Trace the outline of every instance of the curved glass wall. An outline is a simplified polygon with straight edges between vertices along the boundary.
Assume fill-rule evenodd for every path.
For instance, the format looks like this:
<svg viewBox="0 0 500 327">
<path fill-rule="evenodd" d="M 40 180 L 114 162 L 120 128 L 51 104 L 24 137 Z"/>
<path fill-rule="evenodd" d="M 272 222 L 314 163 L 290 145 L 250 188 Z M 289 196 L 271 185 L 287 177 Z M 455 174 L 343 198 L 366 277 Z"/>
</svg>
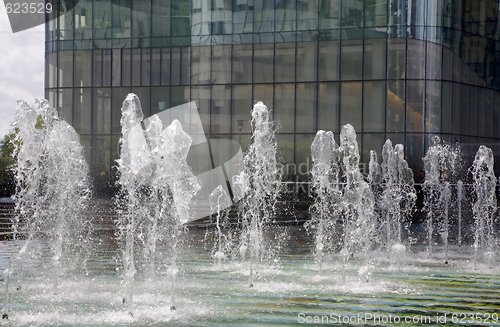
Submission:
<svg viewBox="0 0 500 327">
<path fill-rule="evenodd" d="M 120 105 L 129 92 L 135 92 L 141 99 L 145 116 L 195 100 L 207 139 L 232 139 L 248 147 L 250 111 L 255 100 L 261 100 L 273 110 L 274 119 L 279 123 L 278 137 L 280 156 L 287 180 L 300 181 L 309 179 L 311 141 L 318 129 L 332 130 L 337 135 L 342 124 L 351 123 L 357 131 L 363 163 L 368 163 L 370 148 L 379 151 L 387 138 L 405 145 L 406 157 L 416 174 L 422 167 L 421 158 L 432 135 L 439 134 L 449 140 L 457 140 L 463 143 L 466 154 L 474 154 L 479 143 L 495 148 L 500 135 L 496 126 L 500 120 L 500 73 L 498 1 L 446 0 L 397 1 L 389 0 L 193 0 L 189 1 L 173 0 L 80 0 L 74 8 L 47 25 L 46 96 L 64 118 L 74 126 L 89 150 L 87 154 L 97 186 L 106 188 L 112 176 L 120 130 Z"/>
</svg>

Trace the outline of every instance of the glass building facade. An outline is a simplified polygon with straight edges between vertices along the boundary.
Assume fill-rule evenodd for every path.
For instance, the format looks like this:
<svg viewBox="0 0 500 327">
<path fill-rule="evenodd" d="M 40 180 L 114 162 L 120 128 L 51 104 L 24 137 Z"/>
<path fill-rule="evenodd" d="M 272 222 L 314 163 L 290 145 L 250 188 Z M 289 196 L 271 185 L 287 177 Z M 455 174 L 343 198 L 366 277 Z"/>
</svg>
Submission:
<svg viewBox="0 0 500 327">
<path fill-rule="evenodd" d="M 146 117 L 184 103 L 195 101 L 207 139 L 231 139 L 242 144 L 243 151 L 249 145 L 250 113 L 254 101 L 261 100 L 270 108 L 279 127 L 277 132 L 279 159 L 284 165 L 284 180 L 300 181 L 309 179 L 311 141 L 318 129 L 331 130 L 337 135 L 342 125 L 349 123 L 356 129 L 363 162 L 368 163 L 370 148 L 380 152 L 385 139 L 404 144 L 407 159 L 416 174 L 422 167 L 421 159 L 432 135 L 461 142 L 466 155 L 472 155 L 482 143 L 499 153 L 500 127 L 500 46 L 499 1 L 481 0 L 127 0 L 65 0 L 73 8 L 46 24 L 46 96 L 62 117 L 74 126 L 85 146 L 96 188 L 105 189 L 113 179 L 113 167 L 118 154 L 117 144 L 121 134 L 120 120 L 121 104 L 130 91 L 140 97 Z"/>
</svg>

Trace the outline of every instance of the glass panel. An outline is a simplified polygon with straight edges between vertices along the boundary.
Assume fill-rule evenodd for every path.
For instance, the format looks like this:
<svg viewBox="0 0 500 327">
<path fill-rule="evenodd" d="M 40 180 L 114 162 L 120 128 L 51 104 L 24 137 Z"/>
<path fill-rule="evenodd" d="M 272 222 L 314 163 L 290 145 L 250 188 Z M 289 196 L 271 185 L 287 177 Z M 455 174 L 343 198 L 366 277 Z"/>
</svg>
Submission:
<svg viewBox="0 0 500 327">
<path fill-rule="evenodd" d="M 274 44 L 254 44 L 254 71 L 253 69 L 254 77 L 254 83 L 273 83 L 273 74 L 274 52 Z"/>
<path fill-rule="evenodd" d="M 451 113 L 452 117 L 452 133 L 456 134 L 460 134 L 460 121 L 461 113 L 460 115 L 461 101 L 461 85 L 456 83 L 452 83 L 452 109 Z"/>
<path fill-rule="evenodd" d="M 112 82 L 112 86 L 120 86 L 121 84 L 121 50 L 119 49 L 113 49 L 112 52 L 112 67 L 111 71 L 112 77 L 111 75 Z"/>
<path fill-rule="evenodd" d="M 93 53 L 93 61 L 92 66 L 93 74 L 92 72 L 93 80 L 93 85 L 94 87 L 103 85 L 102 84 L 102 50 L 94 50 Z M 88 69 L 87 67 L 84 68 Z"/>
<path fill-rule="evenodd" d="M 441 67 L 447 65 L 444 63 L 442 63 L 442 46 L 438 44 L 430 42 L 427 42 L 427 46 L 426 69 L 426 79 L 441 79 Z"/>
<path fill-rule="evenodd" d="M 172 5 L 171 10 L 172 14 L 171 18 L 172 22 L 171 26 L 172 30 L 172 36 L 190 36 L 190 1 L 178 0 L 171 0 Z"/>
<path fill-rule="evenodd" d="M 318 129 L 335 132 L 339 131 L 339 96 L 339 82 L 334 82 L 332 83 L 319 83 L 319 97 L 318 120 Z"/>
<path fill-rule="evenodd" d="M 171 90 L 171 107 L 173 107 L 190 102 L 190 91 L 189 87 L 172 87 Z M 193 96 L 193 101 L 198 98 L 197 97 Z M 206 106 L 206 110 L 208 111 L 209 106 Z M 196 88 L 193 88 L 193 92 L 195 92 Z M 197 108 L 200 108 L 199 104 Z"/>
<path fill-rule="evenodd" d="M 59 51 L 59 63 L 58 68 L 59 76 L 58 81 L 59 87 L 73 87 L 73 51 Z"/>
<path fill-rule="evenodd" d="M 469 107 L 469 86 L 467 85 L 461 85 L 461 91 L 460 95 L 459 95 L 461 99 L 460 114 L 460 134 L 465 135 L 467 135 L 469 126 L 469 115 L 468 111 Z"/>
<path fill-rule="evenodd" d="M 111 122 L 111 129 L 113 134 L 121 134 L 121 127 L 120 123 L 121 115 L 121 109 L 123 102 L 126 98 L 126 97 L 130 92 L 130 88 L 126 87 L 115 87 L 111 89 L 112 91 L 112 99 Z"/>
<path fill-rule="evenodd" d="M 373 79 L 385 79 L 386 75 L 386 38 L 382 39 L 366 39 L 364 52 L 365 56 L 364 67 L 364 80 Z"/>
<path fill-rule="evenodd" d="M 442 65 L 443 67 L 443 80 L 452 80 L 453 59 L 453 54 L 451 50 L 445 47 L 442 47 L 443 51 Z"/>
<path fill-rule="evenodd" d="M 385 132 L 385 108 L 386 106 L 385 101 L 386 89 L 385 91 L 386 81 L 375 81 L 373 82 L 364 82 L 364 89 L 363 122 L 363 132 Z"/>
<path fill-rule="evenodd" d="M 233 83 L 252 83 L 252 44 L 244 44 L 242 45 L 233 45 L 233 60 L 232 73 Z"/>
<path fill-rule="evenodd" d="M 68 123 L 72 125 L 73 125 L 73 107 L 72 109 L 73 101 L 73 89 L 66 89 L 68 88 L 59 90 L 59 95 L 60 97 L 58 103 L 59 106 L 58 110 L 59 118 L 63 119 Z"/>
<path fill-rule="evenodd" d="M 290 82 L 295 81 L 295 43 L 280 43 L 276 45 L 275 70 L 276 74 L 275 79 L 276 82 Z"/>
<path fill-rule="evenodd" d="M 111 38 L 111 18 L 112 14 L 111 7 L 112 4 L 110 0 L 105 0 L 101 1 L 94 1 L 93 11 L 94 33 L 94 39 L 100 39 Z"/>
<path fill-rule="evenodd" d="M 341 126 L 347 124 L 351 124 L 358 133 L 362 131 L 361 127 L 362 107 L 362 82 L 354 82 L 350 83 L 341 83 L 341 99 L 340 118 Z"/>
<path fill-rule="evenodd" d="M 469 91 L 469 107 L 468 134 L 474 136 L 478 135 L 477 134 L 478 113 L 477 102 L 477 87 L 470 86 Z"/>
<path fill-rule="evenodd" d="M 363 27 L 363 0 L 352 0 L 350 1 L 342 1 L 341 16 L 342 27 Z"/>
<path fill-rule="evenodd" d="M 269 84 L 265 85 L 254 85 L 254 103 L 258 101 L 262 101 L 270 110 L 273 110 L 274 103 L 273 90 L 273 85 Z"/>
<path fill-rule="evenodd" d="M 175 85 L 179 85 L 180 84 L 181 74 L 181 48 L 176 47 L 171 49 L 172 51 L 171 73 L 172 75 L 171 74 L 172 81 L 171 79 L 171 84 Z"/>
<path fill-rule="evenodd" d="M 452 84 L 449 82 L 442 82 L 442 118 L 441 129 L 442 133 L 451 133 L 451 129 L 452 121 L 451 123 L 452 103 Z"/>
<path fill-rule="evenodd" d="M 153 48 L 151 51 L 151 85 L 160 85 L 161 83 L 160 79 L 161 75 L 161 49 L 157 48 Z"/>
<path fill-rule="evenodd" d="M 131 55 L 131 49 L 123 49 L 122 52 L 122 86 L 130 86 L 131 84 L 131 60 L 132 62 Z"/>
<path fill-rule="evenodd" d="M 191 81 L 194 84 L 191 80 L 191 48 L 189 47 L 185 47 L 181 48 L 181 69 L 180 73 L 181 83 L 183 85 L 189 85 Z M 210 74 L 210 58 L 209 56 L 207 60 L 208 64 L 208 74 Z M 211 48 L 209 47 L 204 47 L 207 48 Z"/>
<path fill-rule="evenodd" d="M 152 36 L 171 36 L 170 26 L 171 20 L 170 5 L 170 1 L 160 0 L 152 0 Z"/>
<path fill-rule="evenodd" d="M 132 75 L 131 73 L 132 81 L 132 86 L 140 86 L 141 84 L 141 80 L 140 82 L 141 76 L 141 49 L 132 49 Z"/>
<path fill-rule="evenodd" d="M 289 135 L 277 134 L 276 136 L 277 144 L 277 157 L 279 168 L 282 168 L 282 181 L 296 181 L 296 176 L 298 172 L 297 167 L 294 162 L 294 135 Z M 295 193 L 295 184 L 291 191 Z"/>
<path fill-rule="evenodd" d="M 429 133 L 437 133 L 441 132 L 441 81 L 426 81 L 426 97 L 425 120 L 425 131 Z"/>
<path fill-rule="evenodd" d="M 155 87 L 151 88 L 151 115 L 153 115 L 164 110 L 171 108 L 170 101 L 170 87 Z"/>
<path fill-rule="evenodd" d="M 425 95 L 424 90 L 424 81 L 407 81 L 406 108 L 406 132 L 424 132 L 424 99 Z"/>
<path fill-rule="evenodd" d="M 143 48 L 145 49 L 142 49 L 142 61 L 141 70 L 142 74 L 141 81 L 141 85 L 145 86 L 149 86 L 150 85 L 151 77 L 151 49 L 147 48 Z"/>
<path fill-rule="evenodd" d="M 51 88 L 57 87 L 57 57 L 58 53 L 57 52 L 47 53 L 47 57 L 48 83 L 48 87 Z"/>
<path fill-rule="evenodd" d="M 342 76 L 342 80 L 362 80 L 363 66 L 363 40 L 343 40 L 342 43 L 341 68 Z"/>
<path fill-rule="evenodd" d="M 452 56 L 454 57 L 452 69 L 453 69 L 452 71 L 453 81 L 457 82 L 461 82 L 461 69 L 462 65 L 461 64 L 462 60 L 455 54 Z"/>
<path fill-rule="evenodd" d="M 407 59 L 408 68 L 407 79 L 424 79 L 425 75 L 425 41 L 423 41 L 412 39 L 408 39 L 408 61 Z"/>
<path fill-rule="evenodd" d="M 387 26 L 387 14 L 388 0 L 365 0 L 365 12 L 364 10 L 365 18 L 365 27 L 380 26 Z"/>
<path fill-rule="evenodd" d="M 296 88 L 297 96 L 296 104 L 297 106 L 297 112 L 296 133 L 312 133 L 316 132 L 316 118 L 317 106 L 317 88 L 316 83 L 301 83 L 297 85 L 297 90 Z"/>
<path fill-rule="evenodd" d="M 88 69 L 92 66 L 92 50 L 77 50 L 74 54 L 75 65 L 74 70 L 75 75 L 74 78 L 75 79 L 74 84 L 75 87 L 80 87 L 91 86 L 92 79 L 91 70 L 92 69 Z"/>
<path fill-rule="evenodd" d="M 339 80 L 340 62 L 340 41 L 325 41 L 319 43 L 319 80 L 322 81 Z"/>
<path fill-rule="evenodd" d="M 132 3 L 132 18 L 133 22 L 132 27 L 132 36 L 139 37 L 149 37 L 151 34 L 150 28 L 151 20 L 150 13 L 151 15 L 151 0 L 134 0 Z"/>
<path fill-rule="evenodd" d="M 210 86 L 200 86 L 196 87 L 191 87 L 191 97 L 190 101 L 196 101 L 196 102 L 205 134 L 210 134 L 210 94 L 211 96 Z M 182 99 L 174 99 L 174 91 L 177 93 L 176 89 L 182 89 L 177 87 L 172 87 L 172 106 L 183 104 L 178 101 Z M 183 91 L 186 92 L 186 90 Z"/>
<path fill-rule="evenodd" d="M 496 91 L 492 91 L 494 92 L 493 111 L 493 121 L 496 122 L 500 121 L 500 94 Z M 494 128 L 493 133 L 493 137 L 500 137 L 500 128 Z"/>
<path fill-rule="evenodd" d="M 216 85 L 212 87 L 211 114 L 211 133 L 230 133 L 231 129 L 231 86 L 221 85 Z"/>
<path fill-rule="evenodd" d="M 232 14 L 233 22 L 233 33 L 235 34 L 252 32 L 253 28 L 253 0 L 238 0 L 234 2 L 233 11 L 233 16 Z"/>
<path fill-rule="evenodd" d="M 170 54 L 170 48 L 165 48 L 161 49 L 161 84 L 164 85 L 168 85 L 170 84 L 171 72 L 171 68 L 170 63 L 171 65 Z"/>
<path fill-rule="evenodd" d="M 226 45 L 224 46 L 212 46 L 212 84 L 231 84 L 231 45 Z"/>
<path fill-rule="evenodd" d="M 112 19 L 113 27 L 113 38 L 130 38 L 131 36 L 132 19 L 131 18 L 131 2 L 127 0 L 112 0 L 113 6 L 113 21 Z"/>
<path fill-rule="evenodd" d="M 405 25 L 407 24 L 406 17 L 407 10 L 406 5 L 407 7 L 407 2 L 404 0 L 391 0 L 389 3 L 389 25 Z"/>
<path fill-rule="evenodd" d="M 74 125 L 73 125 L 75 129 L 78 134 L 91 134 L 91 125 L 92 99 L 91 88 L 78 88 L 74 90 Z"/>
<path fill-rule="evenodd" d="M 275 2 L 275 32 L 291 31 L 295 30 L 296 14 L 297 12 L 295 7 L 296 3 L 296 0 L 280 0 Z"/>
<path fill-rule="evenodd" d="M 297 77 L 297 81 L 316 81 L 317 77 L 317 42 L 297 42 L 297 61 L 296 65 Z"/>
<path fill-rule="evenodd" d="M 485 89 L 485 136 L 488 137 L 492 137 L 493 135 L 492 129 L 494 124 L 493 123 L 494 119 L 493 114 L 493 102 L 492 104 L 493 96 L 493 91 L 488 89 Z"/>
<path fill-rule="evenodd" d="M 341 0 L 320 0 L 319 5 L 319 29 L 332 29 L 340 27 L 340 8 Z"/>
<path fill-rule="evenodd" d="M 271 32 L 274 30 L 274 9 L 275 5 L 274 0 L 254 0 L 254 33 Z"/>
<path fill-rule="evenodd" d="M 406 57 L 405 59 L 406 49 L 406 40 L 397 38 L 388 38 L 388 75 L 389 79 L 405 79 L 405 65 Z"/>
<path fill-rule="evenodd" d="M 297 30 L 316 30 L 318 27 L 318 0 L 297 0 Z"/>
<path fill-rule="evenodd" d="M 295 97 L 295 84 L 281 84 L 279 85 L 275 85 L 275 96 L 274 117 L 275 121 L 280 125 L 278 132 L 283 133 L 294 133 L 294 127 L 295 115 L 294 111 L 295 107 L 294 103 Z"/>
<path fill-rule="evenodd" d="M 192 84 L 210 84 L 210 77 L 211 55 L 211 46 L 199 46 L 197 47 L 193 47 L 192 52 Z"/>
<path fill-rule="evenodd" d="M 481 88 L 477 88 L 477 131 L 479 136 L 485 136 L 486 132 L 486 125 L 485 121 L 486 117 L 485 98 L 485 89 Z"/>
<path fill-rule="evenodd" d="M 102 85 L 105 86 L 111 86 L 111 73 L 112 65 L 111 58 L 112 50 L 107 49 L 109 50 L 103 50 L 103 78 Z"/>
<path fill-rule="evenodd" d="M 93 90 L 93 106 L 92 108 L 93 112 L 92 117 L 93 123 L 93 127 L 92 134 L 106 134 L 110 133 L 111 121 L 111 88 L 97 88 Z"/>
<path fill-rule="evenodd" d="M 251 119 L 250 111 L 251 112 L 253 106 L 252 95 L 252 85 L 234 85 L 233 88 L 232 100 L 233 112 L 233 133 L 239 133 L 241 128 L 241 133 L 250 133 L 250 126 L 249 122 Z"/>
<path fill-rule="evenodd" d="M 76 5 L 73 10 L 75 18 L 74 17 L 75 29 L 74 34 L 75 39 L 92 39 L 92 1 L 78 1 Z"/>
<path fill-rule="evenodd" d="M 387 100 L 387 132 L 404 132 L 405 112 L 405 83 L 402 81 L 396 81 L 388 81 Z"/>
</svg>

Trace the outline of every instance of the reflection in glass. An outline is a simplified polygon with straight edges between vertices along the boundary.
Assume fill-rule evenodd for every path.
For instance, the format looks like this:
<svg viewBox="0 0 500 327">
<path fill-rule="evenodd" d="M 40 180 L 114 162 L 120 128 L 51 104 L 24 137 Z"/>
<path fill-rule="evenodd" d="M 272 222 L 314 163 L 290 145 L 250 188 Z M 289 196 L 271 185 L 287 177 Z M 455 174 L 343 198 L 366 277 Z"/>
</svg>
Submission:
<svg viewBox="0 0 500 327">
<path fill-rule="evenodd" d="M 363 40 L 344 40 L 342 42 L 341 59 L 342 57 L 341 64 L 342 80 L 362 80 L 363 66 Z"/>
<path fill-rule="evenodd" d="M 253 72 L 254 76 L 254 83 L 273 83 L 273 74 L 274 52 L 274 44 L 254 44 L 254 68 Z"/>
<path fill-rule="evenodd" d="M 364 80 L 375 79 L 385 79 L 386 73 L 386 38 L 382 39 L 366 39 L 364 49 Z"/>
<path fill-rule="evenodd" d="M 341 83 L 341 95 L 340 122 L 341 126 L 347 124 L 351 124 L 357 132 L 361 132 L 362 130 L 361 120 L 362 106 L 362 82 L 350 82 L 348 83 Z"/>
<path fill-rule="evenodd" d="M 364 90 L 363 97 L 364 95 L 363 110 L 363 132 L 385 132 L 385 108 L 386 82 L 382 81 L 364 82 Z"/>
<path fill-rule="evenodd" d="M 324 42 L 320 42 L 319 47 L 319 81 L 330 81 L 339 80 L 340 62 L 340 41 L 326 41 Z"/>
<path fill-rule="evenodd" d="M 281 43 L 274 45 L 276 46 L 275 59 L 275 70 L 276 74 L 275 79 L 276 82 L 291 82 L 295 81 L 295 43 Z"/>
<path fill-rule="evenodd" d="M 404 79 L 405 77 L 406 48 L 406 40 L 398 38 L 388 38 L 388 56 L 387 60 L 388 66 L 388 79 Z"/>
<path fill-rule="evenodd" d="M 318 129 L 320 129 L 335 132 L 339 132 L 339 82 L 331 82 L 329 83 L 319 83 L 319 95 L 318 118 Z"/>
<path fill-rule="evenodd" d="M 297 104 L 296 116 L 296 133 L 314 133 L 316 129 L 317 95 L 316 96 L 317 90 L 316 83 L 301 83 L 296 86 L 297 97 L 296 106 Z"/>
<path fill-rule="evenodd" d="M 297 77 L 297 81 L 315 81 L 317 77 L 317 42 L 298 42 L 297 45 Z"/>
<path fill-rule="evenodd" d="M 276 84 L 275 87 L 274 120 L 279 124 L 278 132 L 283 133 L 293 133 L 294 131 L 295 114 L 294 112 L 295 104 L 294 106 L 295 96 L 295 84 Z"/>
<path fill-rule="evenodd" d="M 82 134 L 91 134 L 91 121 L 92 105 L 91 101 L 92 99 L 91 88 L 75 88 L 74 91 L 74 115 L 73 119 L 74 127 L 77 133 Z"/>
<path fill-rule="evenodd" d="M 404 81 L 397 81 L 393 80 L 388 82 L 387 97 L 387 120 L 386 124 L 387 132 L 404 132 L 405 112 L 405 85 Z"/>
<path fill-rule="evenodd" d="M 238 124 L 236 123 L 240 121 L 243 122 L 241 133 L 250 133 L 250 126 L 248 122 L 251 120 L 250 112 L 251 112 L 253 106 L 252 95 L 252 85 L 234 85 L 233 88 L 232 100 L 233 114 L 233 125 L 232 133 L 239 133 Z M 272 108 L 272 100 L 271 103 L 264 103 Z"/>
<path fill-rule="evenodd" d="M 232 73 L 233 83 L 252 83 L 252 44 L 243 44 L 241 45 L 233 45 L 233 58 Z"/>
<path fill-rule="evenodd" d="M 212 133 L 230 133 L 231 129 L 231 87 L 224 85 L 215 85 L 212 87 L 211 112 L 211 125 L 210 123 Z"/>
<path fill-rule="evenodd" d="M 431 133 L 436 133 L 441 132 L 441 82 L 439 81 L 426 81 L 426 93 L 425 122 L 425 131 Z"/>
<path fill-rule="evenodd" d="M 406 108 L 406 132 L 423 132 L 424 122 L 424 99 L 425 95 L 424 88 L 424 81 L 407 81 Z"/>
</svg>

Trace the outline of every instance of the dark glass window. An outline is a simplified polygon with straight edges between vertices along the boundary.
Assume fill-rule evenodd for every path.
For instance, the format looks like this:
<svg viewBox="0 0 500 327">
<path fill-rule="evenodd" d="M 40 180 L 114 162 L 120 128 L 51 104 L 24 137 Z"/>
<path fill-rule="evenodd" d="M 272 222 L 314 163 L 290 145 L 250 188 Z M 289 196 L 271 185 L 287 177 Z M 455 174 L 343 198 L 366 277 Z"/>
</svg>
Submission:
<svg viewBox="0 0 500 327">
<path fill-rule="evenodd" d="M 59 87 L 73 87 L 73 51 L 59 51 L 59 56 L 58 73 L 59 71 L 58 83 Z"/>
<path fill-rule="evenodd" d="M 296 133 L 313 133 L 317 130 L 316 126 L 317 112 L 317 87 L 316 83 L 298 83 L 296 87 L 297 98 L 296 103 L 297 107 L 296 114 Z"/>
<path fill-rule="evenodd" d="M 404 132 L 405 114 L 405 85 L 404 81 L 389 80 L 387 85 L 387 121 L 386 126 L 387 132 Z"/>
<path fill-rule="evenodd" d="M 318 129 L 320 129 L 335 132 L 339 132 L 339 111 L 340 113 L 339 104 L 339 82 L 331 82 L 329 83 L 320 83 L 319 85 L 318 124 Z"/>
<path fill-rule="evenodd" d="M 386 79 L 386 38 L 382 39 L 365 39 L 364 56 L 364 76 L 365 80 L 376 79 Z"/>
<path fill-rule="evenodd" d="M 197 46 L 192 48 L 192 78 L 191 80 L 192 84 L 209 84 L 211 80 L 210 72 L 211 70 L 211 46 Z"/>
<path fill-rule="evenodd" d="M 363 105 L 363 132 L 384 132 L 386 119 L 385 114 L 385 96 L 387 93 L 385 89 L 386 85 L 385 81 L 364 82 Z"/>
<path fill-rule="evenodd" d="M 211 110 L 211 133 L 230 133 L 231 129 L 231 87 L 224 85 L 212 85 Z"/>
<path fill-rule="evenodd" d="M 318 64 L 317 55 L 317 42 L 297 42 L 297 66 L 296 70 L 297 72 L 297 81 L 315 81 L 317 78 L 317 62 Z"/>
<path fill-rule="evenodd" d="M 254 83 L 273 83 L 273 78 L 274 48 L 274 44 L 254 44 L 254 68 L 253 72 L 254 76 Z"/>
<path fill-rule="evenodd" d="M 341 125 L 351 124 L 357 132 L 362 132 L 361 124 L 362 120 L 362 82 L 351 82 L 347 83 L 341 83 L 341 98 L 340 119 Z"/>
<path fill-rule="evenodd" d="M 363 40 L 345 40 L 340 44 L 342 45 L 341 60 L 342 61 L 341 66 L 342 80 L 362 80 L 363 66 Z"/>
<path fill-rule="evenodd" d="M 253 64 L 252 57 L 252 44 L 245 44 L 241 45 L 233 45 L 233 54 L 232 73 L 233 83 L 251 83 L 252 81 Z"/>
<path fill-rule="evenodd" d="M 339 80 L 340 62 L 340 41 L 325 41 L 319 43 L 319 81 L 332 81 Z"/>
<path fill-rule="evenodd" d="M 295 84 L 275 84 L 275 95 L 274 116 L 275 120 L 280 124 L 279 133 L 293 133 L 294 131 L 295 114 L 294 110 L 295 106 Z"/>
<path fill-rule="evenodd" d="M 406 108 L 406 132 L 424 132 L 424 100 L 425 96 L 424 81 L 407 81 Z"/>
<path fill-rule="evenodd" d="M 212 46 L 212 84 L 231 84 L 231 45 L 225 45 L 223 46 Z"/>
<path fill-rule="evenodd" d="M 280 43 L 275 45 L 276 46 L 275 59 L 275 73 L 276 71 L 275 80 L 277 82 L 291 82 L 295 81 L 295 58 L 296 60 L 295 51 L 295 43 Z"/>
<path fill-rule="evenodd" d="M 111 126 L 111 88 L 94 88 L 93 91 L 92 121 L 92 134 L 109 134 Z"/>
<path fill-rule="evenodd" d="M 91 129 L 92 99 L 91 88 L 74 88 L 74 115 L 73 119 L 74 127 L 77 133 L 82 134 L 91 134 Z"/>
</svg>

